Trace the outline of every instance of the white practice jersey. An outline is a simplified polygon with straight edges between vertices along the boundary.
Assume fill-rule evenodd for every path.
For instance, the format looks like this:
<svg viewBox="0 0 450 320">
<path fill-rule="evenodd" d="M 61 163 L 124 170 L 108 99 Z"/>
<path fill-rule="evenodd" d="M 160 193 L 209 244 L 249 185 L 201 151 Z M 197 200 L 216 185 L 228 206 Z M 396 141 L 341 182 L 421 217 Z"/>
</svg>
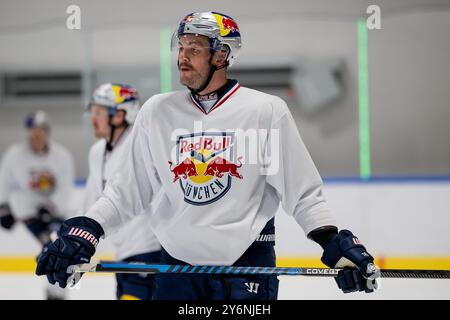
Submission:
<svg viewBox="0 0 450 320">
<path fill-rule="evenodd" d="M 105 183 L 108 181 L 116 170 L 122 170 L 124 158 L 120 155 L 124 152 L 124 145 L 129 135 L 131 129 L 127 129 L 120 138 L 118 142 L 112 151 L 105 154 L 106 144 L 106 140 L 102 139 L 96 142 L 91 148 L 89 154 L 89 175 L 87 181 L 83 206 L 83 214 L 102 196 Z M 136 255 L 160 250 L 160 245 L 151 229 L 151 220 L 144 212 L 143 214 L 134 216 L 132 220 L 127 223 L 115 233 L 108 237 L 112 241 L 116 248 L 116 257 L 121 260 Z"/>
<path fill-rule="evenodd" d="M 216 103 L 207 113 L 189 92 L 175 92 L 153 96 L 142 107 L 127 144 L 127 151 L 120 172 L 107 184 L 104 194 L 86 214 L 102 225 L 107 234 L 144 208 L 151 204 L 152 210 L 150 217 L 154 232 L 162 246 L 171 256 L 192 264 L 233 264 L 257 238 L 268 221 L 273 218 L 281 202 L 284 211 L 293 217 L 307 234 L 318 227 L 335 224 L 322 193 L 322 180 L 300 136 L 288 107 L 280 98 L 247 88 L 241 87 L 236 83 Z"/>
<path fill-rule="evenodd" d="M 33 152 L 28 143 L 16 144 L 9 147 L 4 154 L 1 164 L 0 171 L 0 203 L 8 203 L 15 217 L 19 219 L 26 219 L 36 215 L 38 208 L 43 206 L 47 206 L 53 209 L 53 213 L 63 218 L 71 215 L 69 205 L 73 194 L 74 172 L 74 162 L 71 154 L 64 146 L 52 141 L 49 144 L 49 149 L 47 153 L 40 155 Z"/>
</svg>

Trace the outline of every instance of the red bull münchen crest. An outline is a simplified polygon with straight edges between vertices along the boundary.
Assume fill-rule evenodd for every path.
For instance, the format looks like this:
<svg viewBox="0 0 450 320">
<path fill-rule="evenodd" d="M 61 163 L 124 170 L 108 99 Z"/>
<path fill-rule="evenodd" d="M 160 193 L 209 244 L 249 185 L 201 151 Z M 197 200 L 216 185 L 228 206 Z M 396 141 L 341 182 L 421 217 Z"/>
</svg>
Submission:
<svg viewBox="0 0 450 320">
<path fill-rule="evenodd" d="M 56 180 L 52 173 L 46 170 L 38 170 L 36 171 L 31 171 L 30 174 L 29 187 L 33 190 L 39 193 L 44 195 L 48 195 L 52 194 L 56 186 Z"/>
<path fill-rule="evenodd" d="M 206 205 L 215 202 L 225 195 L 231 187 L 232 179 L 243 179 L 243 176 L 238 172 L 242 165 L 242 156 L 235 159 L 234 148 L 234 133 L 226 132 L 218 132 L 216 133 L 206 132 L 177 136 L 177 163 L 175 164 L 169 161 L 169 167 L 173 175 L 173 183 L 178 182 L 184 194 L 184 200 L 189 203 L 195 205 Z"/>
</svg>

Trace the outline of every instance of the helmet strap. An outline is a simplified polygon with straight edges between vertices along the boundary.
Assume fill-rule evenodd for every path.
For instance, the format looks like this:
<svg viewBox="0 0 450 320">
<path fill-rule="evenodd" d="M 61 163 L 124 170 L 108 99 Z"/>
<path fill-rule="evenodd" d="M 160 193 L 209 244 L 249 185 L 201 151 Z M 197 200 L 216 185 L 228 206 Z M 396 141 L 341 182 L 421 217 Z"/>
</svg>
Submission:
<svg viewBox="0 0 450 320">
<path fill-rule="evenodd" d="M 226 63 L 219 67 L 216 67 L 216 70 L 219 70 L 225 68 L 229 66 L 229 62 L 227 61 Z"/>
<path fill-rule="evenodd" d="M 106 147 L 106 151 L 109 152 L 111 152 L 112 151 L 114 147 L 112 143 L 116 126 L 112 124 L 112 116 L 109 116 L 109 120 L 108 123 L 111 129 L 110 131 L 110 135 L 109 139 L 107 139 Z"/>
<path fill-rule="evenodd" d="M 110 152 L 112 151 L 114 147 L 113 143 L 114 135 L 116 128 L 119 128 L 124 127 L 125 129 L 129 126 L 128 122 L 124 121 L 120 126 L 113 125 L 112 122 L 112 116 L 109 116 L 109 121 L 108 123 L 111 129 L 109 139 L 107 139 L 106 150 L 106 151 Z M 120 136 L 119 136 L 117 140 L 119 140 L 122 135 L 124 131 L 123 130 Z"/>
</svg>

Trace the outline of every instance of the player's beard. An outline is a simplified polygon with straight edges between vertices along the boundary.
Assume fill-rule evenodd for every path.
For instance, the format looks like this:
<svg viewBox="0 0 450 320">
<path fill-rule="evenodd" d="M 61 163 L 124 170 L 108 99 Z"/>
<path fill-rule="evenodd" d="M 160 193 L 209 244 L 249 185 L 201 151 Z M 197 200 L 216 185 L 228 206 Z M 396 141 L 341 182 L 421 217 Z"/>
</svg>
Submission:
<svg viewBox="0 0 450 320">
<path fill-rule="evenodd" d="M 94 134 L 96 138 L 108 138 L 110 134 L 110 127 L 105 125 L 99 124 L 93 124 Z"/>
<path fill-rule="evenodd" d="M 180 83 L 185 86 L 192 89 L 197 89 L 202 87 L 207 80 L 208 78 L 208 73 L 210 72 L 210 68 L 209 66 L 208 71 L 202 74 L 202 73 L 198 71 L 190 65 L 184 64 L 180 64 L 179 68 L 180 76 Z M 185 67 L 186 67 L 190 70 L 186 71 L 181 70 Z"/>
</svg>

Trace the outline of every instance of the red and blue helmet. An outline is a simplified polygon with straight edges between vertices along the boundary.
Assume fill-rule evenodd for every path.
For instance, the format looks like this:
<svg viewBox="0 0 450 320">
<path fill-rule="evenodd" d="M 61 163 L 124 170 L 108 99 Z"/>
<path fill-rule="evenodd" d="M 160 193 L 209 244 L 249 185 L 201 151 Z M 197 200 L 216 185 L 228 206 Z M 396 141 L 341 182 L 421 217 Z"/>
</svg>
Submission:
<svg viewBox="0 0 450 320">
<path fill-rule="evenodd" d="M 105 83 L 96 88 L 93 93 L 89 104 L 88 109 L 94 104 L 104 106 L 108 108 L 109 115 L 112 116 L 119 110 L 125 111 L 125 119 L 129 124 L 133 124 L 139 111 L 140 107 L 139 95 L 136 89 L 130 85 L 115 83 Z"/>
<path fill-rule="evenodd" d="M 227 59 L 227 65 L 231 66 L 237 57 L 242 45 L 240 32 L 237 24 L 233 18 L 223 14 L 215 12 L 197 12 L 186 15 L 180 23 L 177 30 L 172 37 L 172 49 L 176 47 L 181 36 L 187 34 L 202 35 L 208 37 L 210 41 L 210 49 L 212 53 L 226 46 L 228 48 L 229 52 Z"/>
</svg>

